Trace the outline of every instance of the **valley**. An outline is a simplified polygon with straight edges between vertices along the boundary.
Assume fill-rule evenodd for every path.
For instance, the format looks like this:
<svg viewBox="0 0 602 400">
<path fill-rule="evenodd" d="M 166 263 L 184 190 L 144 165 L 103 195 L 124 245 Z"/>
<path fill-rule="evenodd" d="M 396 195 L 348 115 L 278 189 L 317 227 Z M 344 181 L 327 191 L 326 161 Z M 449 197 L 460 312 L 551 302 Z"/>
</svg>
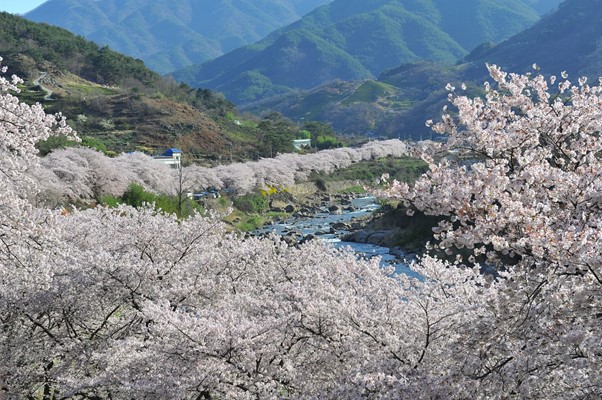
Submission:
<svg viewBox="0 0 602 400">
<path fill-rule="evenodd" d="M 214 399 L 250 400 L 599 399 L 602 389 L 602 0 L 50 0 L 23 16 L 0 11 L 0 358 L 0 398 L 33 400 Z M 0 10 L 14 10 L 6 0 Z"/>
</svg>

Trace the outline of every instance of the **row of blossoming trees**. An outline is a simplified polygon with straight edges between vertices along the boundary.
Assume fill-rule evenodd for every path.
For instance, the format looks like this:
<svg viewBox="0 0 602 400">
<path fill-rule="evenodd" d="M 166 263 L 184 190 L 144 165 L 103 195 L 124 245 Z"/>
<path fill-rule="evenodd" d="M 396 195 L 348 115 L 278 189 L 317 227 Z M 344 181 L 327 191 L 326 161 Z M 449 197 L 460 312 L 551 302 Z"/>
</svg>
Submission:
<svg viewBox="0 0 602 400">
<path fill-rule="evenodd" d="M 45 115 L 41 107 L 21 104 L 7 90 L 16 90 L 15 83 L 0 77 L 0 258 L 0 397 L 14 399 L 135 399 L 412 398 L 597 398 L 602 396 L 602 368 L 601 149 L 602 104 L 600 87 L 561 81 L 553 98 L 547 89 L 555 79 L 505 74 L 496 67 L 489 67 L 496 88 L 488 88 L 485 100 L 449 94 L 458 114 L 446 117 L 434 129 L 450 136 L 442 151 L 454 150 L 458 161 L 435 161 L 426 153 L 431 169 L 412 188 L 394 182 L 388 195 L 400 197 L 410 209 L 449 217 L 439 226 L 436 247 L 459 254 L 453 263 L 426 256 L 412 267 L 425 278 L 418 280 L 379 269 L 377 261 L 364 261 L 315 241 L 293 248 L 274 238 L 242 238 L 225 232 L 218 216 L 194 216 L 181 221 L 150 209 L 124 207 L 77 210 L 67 215 L 31 204 L 31 192 L 36 189 L 30 174 L 41 166 L 34 145 L 51 134 L 72 134 L 60 118 Z M 494 274 L 481 273 L 479 260 Z"/>
<path fill-rule="evenodd" d="M 110 158 L 92 149 L 73 147 L 55 151 L 40 160 L 42 168 L 32 169 L 30 174 L 37 184 L 39 190 L 36 197 L 38 204 L 54 205 L 100 198 L 104 195 L 121 196 L 131 183 L 136 183 L 153 192 L 169 194 L 176 194 L 182 190 L 190 191 L 214 188 L 221 190 L 227 189 L 239 194 L 245 194 L 269 186 L 283 188 L 289 187 L 300 181 L 306 181 L 312 172 L 330 173 L 337 169 L 347 167 L 353 163 L 368 160 L 391 156 L 396 157 L 408 154 L 408 146 L 397 140 L 373 141 L 359 148 L 341 148 L 323 151 L 317 154 L 302 155 L 294 153 L 282 154 L 270 159 L 262 159 L 258 161 L 225 165 L 210 168 L 194 165 L 183 168 L 182 174 L 142 153 L 122 154 L 115 158 Z"/>
</svg>

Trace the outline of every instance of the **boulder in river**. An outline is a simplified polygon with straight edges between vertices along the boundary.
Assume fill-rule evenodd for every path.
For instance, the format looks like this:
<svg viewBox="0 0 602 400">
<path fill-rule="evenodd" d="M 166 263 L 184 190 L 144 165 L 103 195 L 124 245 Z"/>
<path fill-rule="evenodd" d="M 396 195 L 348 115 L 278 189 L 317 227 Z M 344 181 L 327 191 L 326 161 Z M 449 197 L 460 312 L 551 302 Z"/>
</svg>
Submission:
<svg viewBox="0 0 602 400">
<path fill-rule="evenodd" d="M 314 239 L 316 237 L 312 234 L 308 234 L 302 238 L 299 242 L 299 244 L 302 244 L 306 242 Z"/>
<path fill-rule="evenodd" d="M 332 224 L 331 227 L 336 230 L 351 230 L 351 226 L 347 223 L 343 222 L 336 222 Z"/>
<path fill-rule="evenodd" d="M 328 207 L 328 211 L 332 214 L 340 214 L 342 213 L 342 209 L 337 205 L 332 205 Z"/>
</svg>

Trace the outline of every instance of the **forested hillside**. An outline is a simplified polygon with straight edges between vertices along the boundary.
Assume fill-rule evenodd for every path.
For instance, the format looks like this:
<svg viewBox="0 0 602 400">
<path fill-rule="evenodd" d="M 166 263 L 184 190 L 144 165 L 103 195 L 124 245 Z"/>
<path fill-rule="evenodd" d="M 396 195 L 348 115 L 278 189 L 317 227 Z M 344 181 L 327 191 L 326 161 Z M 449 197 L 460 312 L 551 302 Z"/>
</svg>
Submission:
<svg viewBox="0 0 602 400">
<path fill-rule="evenodd" d="M 0 13 L 0 49 L 3 57 L 10 60 L 11 70 L 25 78 L 31 78 L 35 76 L 42 65 L 46 63 L 54 65 L 59 69 L 72 72 L 87 80 L 101 84 L 114 85 L 121 84 L 128 80 L 137 80 L 132 85 L 155 85 L 162 80 L 160 75 L 151 71 L 139 60 L 120 54 L 106 47 L 101 47 L 94 43 L 63 29 L 44 24 L 30 22 L 26 19 L 6 13 Z"/>
<path fill-rule="evenodd" d="M 91 42 L 64 29 L 30 21 L 7 13 L 0 13 L 0 54 L 6 59 L 11 71 L 26 79 L 20 97 L 29 103 L 41 102 L 47 111 L 62 112 L 89 145 L 110 153 L 139 150 L 152 154 L 161 152 L 170 147 L 179 147 L 184 151 L 189 161 L 216 162 L 222 159 L 249 159 L 279 151 L 292 151 L 290 140 L 298 129 L 283 119 L 243 119 L 232 104 L 219 94 L 203 89 L 192 89 L 165 78 L 147 68 L 142 62 Z M 276 134 L 277 127 L 287 129 Z M 64 145 L 68 143 L 54 143 L 47 146 Z"/>
<path fill-rule="evenodd" d="M 51 0 L 25 15 L 30 20 L 60 26 L 95 42 L 100 45 L 107 45 L 114 50 L 142 60 L 150 68 L 160 73 L 166 73 L 196 63 L 214 58 L 243 45 L 257 41 L 272 31 L 296 20 L 320 5 L 327 3 L 331 0 L 220 0 L 204 1 L 182 0 Z"/>
<path fill-rule="evenodd" d="M 459 89 L 465 82 L 468 86 L 468 93 L 472 95 L 483 94 L 482 84 L 487 78 L 486 63 L 499 65 L 506 70 L 518 73 L 541 73 L 547 76 L 561 76 L 564 70 L 570 76 L 572 81 L 576 81 L 582 76 L 587 76 L 590 82 L 596 82 L 602 74 L 602 0 L 565 0 L 555 12 L 547 15 L 532 27 L 512 37 L 496 46 L 484 46 L 475 50 L 460 63 L 452 68 L 434 65 L 426 66 L 422 64 L 401 67 L 384 73 L 379 79 L 411 93 L 411 88 L 426 87 L 421 82 L 436 80 L 440 83 L 442 77 Z M 413 106 L 392 121 L 398 128 L 412 132 L 428 132 L 423 122 L 428 119 L 436 119 L 445 103 L 447 94 L 442 86 L 436 90 L 428 90 L 417 96 L 410 97 Z M 538 70 L 532 69 L 535 64 Z"/>
<path fill-rule="evenodd" d="M 334 79 L 354 80 L 377 77 L 383 70 L 405 63 L 421 60 L 433 60 L 450 66 L 480 44 L 487 41 L 498 42 L 532 25 L 540 16 L 522 0 L 478 0 L 451 2 L 439 0 L 419 1 L 396 0 L 378 1 L 350 0 L 336 0 L 328 5 L 319 8 L 295 23 L 273 33 L 263 40 L 251 45 L 240 48 L 206 63 L 175 72 L 174 77 L 195 87 L 206 87 L 221 91 L 232 101 L 240 105 L 298 89 L 309 89 Z"/>
<path fill-rule="evenodd" d="M 574 76 L 586 75 L 594 79 L 602 74 L 602 2 L 598 0 L 566 0 L 561 4 L 556 12 L 548 15 L 532 27 L 521 32 L 506 41 L 492 48 L 468 57 L 467 61 L 477 65 L 486 62 L 498 64 L 514 71 L 526 72 L 535 62 L 545 74 L 558 74 L 562 71 L 566 71 Z"/>
</svg>

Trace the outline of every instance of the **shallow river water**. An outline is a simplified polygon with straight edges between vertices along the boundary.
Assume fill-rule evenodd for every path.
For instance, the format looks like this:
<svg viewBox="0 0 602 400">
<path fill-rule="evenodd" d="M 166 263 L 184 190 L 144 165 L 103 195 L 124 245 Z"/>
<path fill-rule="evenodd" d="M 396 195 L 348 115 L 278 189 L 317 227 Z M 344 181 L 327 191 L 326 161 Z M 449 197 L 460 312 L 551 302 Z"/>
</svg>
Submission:
<svg viewBox="0 0 602 400">
<path fill-rule="evenodd" d="M 274 232 L 280 235 L 295 235 L 303 237 L 313 235 L 315 239 L 330 243 L 337 248 L 345 247 L 362 257 L 381 257 L 381 266 L 394 266 L 396 272 L 411 275 L 417 275 L 408 267 L 407 262 L 392 254 L 389 248 L 372 244 L 364 243 L 347 242 L 340 239 L 350 232 L 332 228 L 341 223 L 352 223 L 355 219 L 367 216 L 379 208 L 374 197 L 368 196 L 353 199 L 351 204 L 355 211 L 343 211 L 339 214 L 331 213 L 325 208 L 311 216 L 303 217 L 292 217 L 288 219 L 265 227 L 254 234 L 261 234 L 269 232 Z"/>
</svg>

